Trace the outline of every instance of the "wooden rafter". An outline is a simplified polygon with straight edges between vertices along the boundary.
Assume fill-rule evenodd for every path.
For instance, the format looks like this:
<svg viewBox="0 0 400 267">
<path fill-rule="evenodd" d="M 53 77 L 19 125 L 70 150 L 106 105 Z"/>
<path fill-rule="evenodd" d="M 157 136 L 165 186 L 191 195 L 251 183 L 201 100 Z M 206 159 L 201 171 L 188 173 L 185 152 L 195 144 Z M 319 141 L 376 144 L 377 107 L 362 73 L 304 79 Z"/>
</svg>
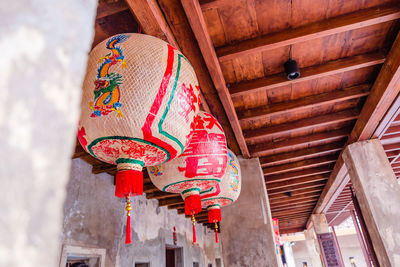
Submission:
<svg viewBox="0 0 400 267">
<path fill-rule="evenodd" d="M 328 173 L 332 171 L 333 167 L 332 165 L 324 165 L 326 166 L 321 166 L 307 169 L 299 171 L 287 172 L 283 174 L 268 175 L 264 177 L 267 185 L 271 183 L 279 182 L 293 179 L 297 178 L 306 177 L 319 174 Z"/>
<path fill-rule="evenodd" d="M 306 97 L 300 99 L 287 102 L 279 103 L 275 104 L 271 104 L 265 107 L 259 107 L 236 112 L 240 121 L 246 121 L 260 119 L 270 119 L 272 116 L 283 115 L 289 112 L 301 112 L 312 108 L 316 108 L 327 105 L 331 105 L 348 100 L 359 98 L 369 95 L 369 90 L 371 86 L 368 84 L 364 84 L 362 85 L 355 86 L 348 88 L 346 88 L 332 92 L 319 94 Z"/>
<path fill-rule="evenodd" d="M 173 46 L 179 49 L 179 45 L 176 41 L 174 36 L 165 20 L 163 15 L 156 1 L 157 0 L 125 0 L 129 7 L 132 13 L 135 17 L 137 21 L 140 25 L 142 29 L 146 34 L 154 36 L 163 40 L 169 43 Z"/>
<path fill-rule="evenodd" d="M 334 124 L 345 122 L 352 121 L 358 118 L 359 114 L 359 109 L 352 109 L 338 112 L 300 120 L 283 124 L 275 125 L 263 128 L 253 130 L 245 131 L 244 134 L 247 142 L 254 142 L 261 141 L 265 138 L 276 138 L 293 133 L 297 131 L 301 131 L 313 129 L 316 127 L 327 126 Z"/>
<path fill-rule="evenodd" d="M 335 155 L 330 155 L 322 157 L 314 158 L 295 162 L 286 164 L 263 168 L 263 171 L 264 175 L 270 175 L 292 171 L 295 171 L 301 169 L 305 169 L 319 166 L 333 163 L 337 160 L 338 154 L 333 154 Z"/>
<path fill-rule="evenodd" d="M 387 7 L 376 7 L 355 12 L 326 20 L 295 28 L 244 41 L 238 43 L 217 48 L 216 50 L 220 61 L 224 61 L 233 59 L 239 56 L 246 55 L 253 53 L 274 49 L 296 43 L 308 41 L 313 39 L 348 31 L 354 30 L 359 28 L 368 26 L 393 20 L 400 18 L 400 6 L 389 6 Z"/>
<path fill-rule="evenodd" d="M 230 86 L 229 91 L 233 97 L 253 93 L 262 90 L 267 90 L 291 84 L 323 77 L 357 69 L 363 68 L 384 63 L 385 57 L 383 53 L 378 52 L 376 53 L 371 53 L 349 57 L 331 61 L 320 65 L 307 67 L 300 70 L 301 76 L 297 79 L 289 81 L 284 73 L 277 74 L 258 79 L 248 81 L 244 81 Z"/>
<path fill-rule="evenodd" d="M 323 187 L 325 184 L 325 179 L 320 180 L 322 181 L 312 181 L 303 183 L 296 185 L 287 185 L 282 187 L 274 188 L 269 188 L 271 187 L 267 186 L 268 195 L 271 196 L 275 194 L 278 194 L 290 192 L 294 192 L 298 190 L 312 189 L 315 188 Z"/>
<path fill-rule="evenodd" d="M 233 130 L 242 153 L 245 158 L 250 157 L 248 150 L 233 104 L 220 66 L 203 16 L 202 13 L 201 8 L 197 0 L 182 0 L 181 2 L 194 33 L 211 76 L 220 98 L 231 124 Z"/>
<path fill-rule="evenodd" d="M 261 157 L 260 160 L 262 167 L 267 166 L 286 163 L 287 161 L 305 157 L 310 158 L 315 157 L 320 155 L 324 155 L 342 150 L 344 146 L 345 142 L 341 141 L 334 142 L 323 145 L 302 149 L 296 151 L 292 151 L 278 154 L 269 156 Z"/>
<path fill-rule="evenodd" d="M 276 142 L 267 142 L 253 145 L 249 147 L 250 152 L 253 157 L 265 156 L 265 155 L 273 153 L 279 153 L 283 149 L 291 148 L 295 149 L 306 144 L 309 146 L 315 146 L 315 144 L 319 144 L 322 142 L 332 142 L 341 140 L 347 137 L 350 131 L 349 127 L 345 127 L 334 131 L 318 133 L 306 136 L 302 136 L 288 139 L 283 139 Z"/>
<path fill-rule="evenodd" d="M 311 182 L 324 181 L 328 179 L 329 178 L 329 174 L 317 174 L 319 175 L 315 175 L 306 177 L 298 178 L 287 181 L 278 182 L 269 184 L 267 185 L 267 189 L 270 190 L 288 187 L 288 186 L 292 186 L 304 184 L 308 184 Z"/>
</svg>

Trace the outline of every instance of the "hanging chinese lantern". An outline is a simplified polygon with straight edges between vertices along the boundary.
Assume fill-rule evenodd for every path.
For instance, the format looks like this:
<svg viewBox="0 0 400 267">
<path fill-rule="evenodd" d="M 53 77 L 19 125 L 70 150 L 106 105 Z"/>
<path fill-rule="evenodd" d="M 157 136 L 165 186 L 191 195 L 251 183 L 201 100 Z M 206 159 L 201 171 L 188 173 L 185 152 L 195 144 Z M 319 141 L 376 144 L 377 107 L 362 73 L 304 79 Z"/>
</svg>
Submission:
<svg viewBox="0 0 400 267">
<path fill-rule="evenodd" d="M 201 211 L 201 205 L 200 192 L 208 189 L 218 184 L 225 173 L 227 164 L 227 149 L 225 135 L 221 126 L 213 116 L 207 113 L 200 111 L 195 120 L 195 127 L 192 133 L 193 135 L 191 141 L 183 154 L 171 161 L 157 166 L 148 167 L 149 175 L 154 185 L 162 191 L 181 194 L 185 203 L 185 215 L 192 215 L 193 231 L 193 242 L 196 243 L 195 228 L 195 220 L 194 215 Z"/>
<path fill-rule="evenodd" d="M 198 114 L 200 101 L 198 83 L 194 70 L 186 58 L 177 50 L 165 42 L 152 36 L 140 34 L 119 34 L 100 43 L 90 52 L 86 75 L 83 85 L 83 92 L 81 108 L 81 115 L 78 132 L 78 138 L 83 148 L 94 157 L 102 161 L 117 165 L 116 184 L 115 196 L 127 199 L 127 228 L 126 243 L 130 243 L 130 196 L 143 194 L 143 180 L 142 167 L 156 165 L 173 159 L 182 154 L 190 139 L 190 133 L 194 126 L 194 117 Z"/>
<path fill-rule="evenodd" d="M 221 207 L 229 205 L 236 201 L 240 194 L 241 188 L 241 174 L 239 162 L 237 158 L 232 151 L 228 150 L 228 163 L 226 172 L 221 181 L 221 182 L 209 190 L 203 191 L 200 193 L 202 205 L 202 207 L 208 210 L 208 217 L 209 223 L 215 223 L 215 228 L 216 241 L 218 244 L 218 225 L 217 223 L 221 221 Z"/>
</svg>

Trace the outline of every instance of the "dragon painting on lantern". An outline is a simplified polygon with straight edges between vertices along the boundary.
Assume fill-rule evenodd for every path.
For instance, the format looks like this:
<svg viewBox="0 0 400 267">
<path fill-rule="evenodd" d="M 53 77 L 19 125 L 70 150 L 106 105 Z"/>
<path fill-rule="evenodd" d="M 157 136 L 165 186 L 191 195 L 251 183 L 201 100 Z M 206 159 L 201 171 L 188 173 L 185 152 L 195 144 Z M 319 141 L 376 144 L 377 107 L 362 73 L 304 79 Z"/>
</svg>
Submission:
<svg viewBox="0 0 400 267">
<path fill-rule="evenodd" d="M 120 98 L 120 91 L 119 87 L 122 83 L 122 75 L 114 72 L 109 73 L 110 67 L 119 63 L 121 63 L 121 67 L 122 69 L 126 68 L 127 64 L 121 47 L 116 45 L 123 42 L 129 38 L 129 35 L 124 35 L 120 34 L 110 39 L 106 44 L 107 49 L 112 51 L 99 59 L 98 63 L 102 63 L 97 70 L 97 76 L 94 82 L 95 86 L 94 93 L 94 102 L 90 101 L 89 104 L 90 109 L 93 110 L 91 117 L 98 117 L 102 115 L 107 115 L 113 111 L 117 112 L 117 117 L 123 117 L 122 113 L 119 108 L 123 105 L 119 102 Z"/>
</svg>

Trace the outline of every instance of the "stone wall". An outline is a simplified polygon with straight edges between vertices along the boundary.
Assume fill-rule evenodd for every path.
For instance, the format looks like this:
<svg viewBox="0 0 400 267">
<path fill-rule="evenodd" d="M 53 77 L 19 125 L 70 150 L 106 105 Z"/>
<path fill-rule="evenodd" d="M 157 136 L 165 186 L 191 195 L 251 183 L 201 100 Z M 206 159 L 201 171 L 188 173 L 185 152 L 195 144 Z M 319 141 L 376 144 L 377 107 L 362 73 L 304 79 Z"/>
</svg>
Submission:
<svg viewBox="0 0 400 267">
<path fill-rule="evenodd" d="M 213 231 L 197 224 L 196 231 L 198 245 L 192 246 L 192 227 L 190 219 L 178 214 L 175 210 L 169 210 L 165 207 L 158 207 L 158 200 L 148 200 L 143 196 L 132 198 L 132 244 L 125 246 L 125 226 L 126 218 L 124 214 L 125 201 L 114 197 L 113 177 L 107 174 L 92 175 L 90 164 L 75 158 L 72 162 L 71 175 L 67 190 L 67 196 L 64 208 L 64 218 L 62 240 L 63 244 L 106 249 L 106 267 L 121 266 L 134 266 L 134 262 L 150 262 L 152 267 L 165 267 L 165 255 L 166 245 L 173 245 L 173 227 L 176 226 L 177 240 L 177 247 L 183 247 L 183 262 L 186 267 L 192 267 L 194 261 L 199 262 L 200 266 L 206 266 L 210 263 L 215 266 L 215 258 L 221 258 L 220 247 L 215 243 Z"/>
</svg>

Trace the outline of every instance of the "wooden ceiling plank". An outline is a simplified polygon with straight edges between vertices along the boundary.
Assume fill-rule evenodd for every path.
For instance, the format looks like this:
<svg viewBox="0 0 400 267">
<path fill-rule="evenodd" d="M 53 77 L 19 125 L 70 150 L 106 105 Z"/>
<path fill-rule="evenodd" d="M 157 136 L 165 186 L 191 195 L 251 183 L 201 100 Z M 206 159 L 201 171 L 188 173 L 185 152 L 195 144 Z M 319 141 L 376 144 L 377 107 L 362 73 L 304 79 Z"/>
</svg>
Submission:
<svg viewBox="0 0 400 267">
<path fill-rule="evenodd" d="M 306 227 L 304 224 L 302 227 L 290 228 L 284 228 L 280 229 L 280 234 L 286 234 L 300 232 L 304 231 L 306 228 Z"/>
<path fill-rule="evenodd" d="M 279 222 L 287 222 L 291 220 L 298 219 L 303 219 L 303 218 L 307 220 L 307 218 L 309 215 L 309 211 L 306 211 L 298 214 L 286 215 L 279 215 L 274 217 L 277 217 L 279 220 Z"/>
<path fill-rule="evenodd" d="M 316 133 L 311 135 L 301 136 L 288 139 L 283 139 L 276 141 L 262 143 L 249 146 L 250 153 L 252 157 L 259 157 L 264 156 L 271 153 L 276 154 L 280 152 L 280 150 L 290 148 L 290 150 L 296 150 L 298 146 L 301 146 L 307 144 L 310 148 L 315 143 L 328 142 L 332 142 L 342 140 L 347 137 L 350 132 L 350 127 L 345 127 L 343 128 L 327 132 Z"/>
<path fill-rule="evenodd" d="M 174 197 L 165 199 L 160 199 L 159 202 L 159 206 L 166 206 L 174 204 L 176 205 L 179 204 L 183 204 L 184 202 L 184 201 L 181 196 L 176 196 L 178 197 Z"/>
<path fill-rule="evenodd" d="M 287 85 L 310 80 L 328 76 L 353 70 L 381 64 L 385 61 L 385 55 L 379 51 L 375 53 L 371 53 L 349 57 L 331 61 L 320 65 L 307 67 L 300 70 L 301 75 L 298 79 L 292 80 L 287 80 L 286 74 L 282 73 L 273 75 L 258 79 L 248 81 L 244 81 L 236 84 L 232 84 L 229 89 L 232 97 L 235 96 L 247 95 L 262 90 L 267 90 Z"/>
<path fill-rule="evenodd" d="M 268 126 L 268 127 L 245 131 L 244 135 L 247 142 L 255 142 L 260 140 L 264 138 L 278 138 L 284 134 L 288 134 L 293 133 L 297 131 L 303 131 L 313 129 L 318 126 L 327 126 L 343 122 L 351 121 L 357 119 L 359 115 L 359 109 L 351 109 L 333 113 L 327 114 L 315 117 L 300 120 L 283 124 Z"/>
<path fill-rule="evenodd" d="M 243 156 L 248 159 L 250 156 L 236 112 L 231 98 L 217 57 L 202 13 L 198 0 L 182 0 L 181 2 L 194 34 L 197 40 L 204 59 L 210 74 L 218 93 L 227 115 Z"/>
<path fill-rule="evenodd" d="M 298 200 L 294 202 L 289 201 L 287 202 L 282 202 L 275 204 L 271 204 L 271 209 L 276 209 L 286 207 L 290 207 L 294 204 L 299 204 L 312 203 L 316 204 L 318 200 L 318 197 L 313 197 L 315 198 L 309 198 L 301 200 Z"/>
<path fill-rule="evenodd" d="M 301 196 L 296 196 L 288 197 L 285 199 L 271 199 L 269 203 L 270 203 L 271 207 L 275 207 L 286 204 L 298 204 L 303 203 L 300 201 L 307 201 L 314 200 L 319 197 L 319 194 L 313 193 L 309 194 L 308 194 Z"/>
<path fill-rule="evenodd" d="M 378 76 L 373 85 L 370 93 L 363 107 L 359 117 L 348 140 L 348 144 L 355 142 L 369 139 L 374 134 L 375 130 L 389 108 L 392 104 L 399 92 L 400 88 L 399 84 L 400 80 L 400 32 L 396 38 L 388 55 L 386 60 L 383 65 Z M 342 173 L 346 173 L 344 163 L 341 155 L 340 155 L 333 172 L 315 208 L 314 213 L 321 213 L 327 210 L 332 202 L 340 193 L 339 189 L 349 182 L 349 176 Z"/>
<path fill-rule="evenodd" d="M 321 21 L 271 34 L 225 46 L 217 48 L 216 51 L 220 61 L 231 60 L 243 55 L 247 55 L 252 53 L 256 53 L 281 47 L 326 36 L 356 29 L 393 20 L 400 18 L 400 8 L 397 6 L 375 7 L 362 10 Z M 208 7 L 210 4 L 220 1 L 214 1 L 207 4 Z"/>
<path fill-rule="evenodd" d="M 285 188 L 285 187 L 298 185 L 303 184 L 307 184 L 311 182 L 324 181 L 328 179 L 329 178 L 329 174 L 318 174 L 320 175 L 316 175 L 307 177 L 297 178 L 289 181 L 285 181 L 281 182 L 273 183 L 267 185 L 267 193 L 268 191 L 268 190 L 272 190 L 281 188 Z"/>
<path fill-rule="evenodd" d="M 262 167 L 263 167 L 269 164 L 274 163 L 284 162 L 288 160 L 293 160 L 299 158 L 306 157 L 304 156 L 311 157 L 315 157 L 323 153 L 332 152 L 336 152 L 342 150 L 344 143 L 343 141 L 336 141 L 338 142 L 329 143 L 324 145 L 307 148 L 295 151 L 292 151 L 273 155 L 260 158 L 260 163 Z"/>
<path fill-rule="evenodd" d="M 285 193 L 290 192 L 294 192 L 298 190 L 310 189 L 320 187 L 325 185 L 325 181 L 323 179 L 322 181 L 312 182 L 299 184 L 294 186 L 290 185 L 282 187 L 276 188 L 278 189 L 267 187 L 267 189 L 268 195 L 271 196 L 277 194 Z"/>
<path fill-rule="evenodd" d="M 109 2 L 105 2 L 99 1 L 99 3 L 97 9 L 96 19 L 97 19 L 109 16 L 128 9 L 128 7 L 125 1 L 123 0 L 119 0 L 117 1 Z"/>
<path fill-rule="evenodd" d="M 330 173 L 333 169 L 333 165 L 324 165 L 326 166 L 321 166 L 304 170 L 298 171 L 289 172 L 282 174 L 269 175 L 265 176 L 265 181 L 267 185 L 271 183 L 279 182 L 293 179 L 298 178 L 314 175 L 326 173 Z"/>
<path fill-rule="evenodd" d="M 284 208 L 271 210 L 272 213 L 274 214 L 278 214 L 282 213 L 287 214 L 292 214 L 297 211 L 308 210 L 308 208 L 312 207 L 313 205 L 311 202 L 310 204 L 306 204 L 302 205 L 298 204 L 295 204 L 291 207 Z"/>
<path fill-rule="evenodd" d="M 354 86 L 352 87 L 325 93 L 314 95 L 291 101 L 273 104 L 270 104 L 266 106 L 259 107 L 237 112 L 239 120 L 244 122 L 245 121 L 255 120 L 260 119 L 269 119 L 273 116 L 283 115 L 289 113 L 297 113 L 327 105 L 333 105 L 340 102 L 344 102 L 344 101 L 363 97 L 368 95 L 371 85 L 367 84 L 361 84 L 363 85 Z"/>
<path fill-rule="evenodd" d="M 271 167 L 267 167 L 263 168 L 263 171 L 264 175 L 269 175 L 280 174 L 293 171 L 306 169 L 316 167 L 333 163 L 337 160 L 338 156 L 338 154 L 333 154 L 335 155 L 330 155 L 322 157 L 314 158 L 295 162 L 286 164 L 278 165 Z"/>
<path fill-rule="evenodd" d="M 323 186 L 319 186 L 319 187 L 304 189 L 297 190 L 292 192 L 292 196 L 296 196 L 298 195 L 310 193 L 315 192 L 320 192 L 323 190 Z M 288 194 L 284 193 L 280 193 L 276 194 L 271 194 L 273 195 L 268 194 L 269 199 L 275 199 L 284 198 L 288 197 Z"/>
<path fill-rule="evenodd" d="M 159 199 L 157 200 L 169 198 L 174 198 L 179 196 L 180 198 L 180 194 L 176 194 L 168 193 L 160 191 L 159 191 L 151 193 L 147 194 L 146 193 L 146 198 L 151 199 Z"/>
</svg>

